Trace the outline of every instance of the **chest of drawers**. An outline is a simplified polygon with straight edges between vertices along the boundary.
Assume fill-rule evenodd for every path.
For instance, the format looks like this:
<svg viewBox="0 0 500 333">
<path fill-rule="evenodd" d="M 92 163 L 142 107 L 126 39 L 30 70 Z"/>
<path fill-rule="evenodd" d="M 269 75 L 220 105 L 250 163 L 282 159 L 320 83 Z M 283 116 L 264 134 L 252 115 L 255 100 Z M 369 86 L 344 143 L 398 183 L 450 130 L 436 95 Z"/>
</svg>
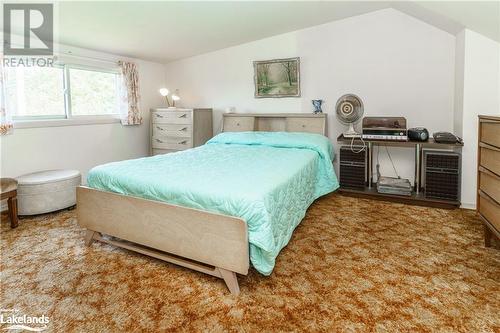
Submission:
<svg viewBox="0 0 500 333">
<path fill-rule="evenodd" d="M 163 154 L 188 149 L 202 145 L 213 136 L 212 115 L 212 109 L 163 108 L 151 109 L 150 134 L 151 140 L 150 151 L 151 155 Z"/>
<path fill-rule="evenodd" d="M 478 185 L 477 210 L 484 223 L 485 235 L 485 245 L 490 247 L 492 237 L 500 237 L 500 117 L 486 116 L 479 116 L 479 123 L 478 172 Z"/>
</svg>

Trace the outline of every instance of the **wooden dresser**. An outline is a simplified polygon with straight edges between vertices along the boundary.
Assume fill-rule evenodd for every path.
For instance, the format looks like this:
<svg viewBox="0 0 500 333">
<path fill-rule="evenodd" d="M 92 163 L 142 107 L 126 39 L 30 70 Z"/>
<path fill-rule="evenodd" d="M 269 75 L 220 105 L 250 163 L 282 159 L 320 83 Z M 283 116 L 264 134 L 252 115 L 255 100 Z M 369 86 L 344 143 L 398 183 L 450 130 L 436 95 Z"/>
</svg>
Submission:
<svg viewBox="0 0 500 333">
<path fill-rule="evenodd" d="M 492 237 L 496 236 L 500 239 L 500 117 L 488 116 L 479 116 L 479 127 L 478 168 L 478 183 L 477 210 L 484 223 L 485 237 L 485 245 L 490 247 Z"/>
<path fill-rule="evenodd" d="M 150 155 L 163 154 L 188 149 L 202 145 L 213 136 L 212 113 L 212 109 L 161 108 L 151 109 L 150 133 L 151 141 Z"/>
</svg>

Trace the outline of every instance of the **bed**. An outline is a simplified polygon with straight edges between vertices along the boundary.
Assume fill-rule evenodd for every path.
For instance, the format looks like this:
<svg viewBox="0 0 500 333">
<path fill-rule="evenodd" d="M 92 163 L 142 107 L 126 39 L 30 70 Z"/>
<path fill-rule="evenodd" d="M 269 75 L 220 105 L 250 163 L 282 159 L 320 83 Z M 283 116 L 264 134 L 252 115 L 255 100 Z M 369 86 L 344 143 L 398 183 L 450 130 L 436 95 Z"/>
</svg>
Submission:
<svg viewBox="0 0 500 333">
<path fill-rule="evenodd" d="M 254 119 L 253 129 L 266 126 L 267 131 L 246 131 L 250 128 L 239 128 L 233 118 L 226 122 L 225 130 L 202 146 L 180 152 L 106 164 L 93 168 L 89 173 L 87 187 L 79 187 L 77 191 L 78 223 L 87 229 L 86 240 L 88 245 L 95 239 L 203 272 L 223 279 L 233 295 L 240 293 L 236 274 L 247 275 L 250 263 L 263 275 L 271 275 L 278 253 L 287 245 L 294 230 L 304 216 L 307 209 L 314 200 L 338 188 L 338 182 L 332 166 L 333 150 L 329 140 L 312 126 L 314 133 L 277 131 L 268 131 L 274 128 L 283 129 L 279 124 L 280 118 L 284 118 L 285 130 L 289 117 L 272 117 L 263 116 L 275 124 Z M 327 119 L 300 114 L 305 125 L 309 119 Z"/>
</svg>

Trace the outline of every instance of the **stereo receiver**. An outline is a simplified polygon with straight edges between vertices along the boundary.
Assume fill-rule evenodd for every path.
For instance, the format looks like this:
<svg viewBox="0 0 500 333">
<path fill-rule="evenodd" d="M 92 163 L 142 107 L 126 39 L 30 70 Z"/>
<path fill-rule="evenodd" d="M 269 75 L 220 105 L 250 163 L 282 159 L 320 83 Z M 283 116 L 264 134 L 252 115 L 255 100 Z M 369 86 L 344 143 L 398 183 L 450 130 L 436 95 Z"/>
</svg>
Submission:
<svg viewBox="0 0 500 333">
<path fill-rule="evenodd" d="M 364 117 L 362 123 L 362 139 L 378 140 L 401 141 L 408 141 L 407 125 L 406 118 L 402 117 Z"/>
</svg>

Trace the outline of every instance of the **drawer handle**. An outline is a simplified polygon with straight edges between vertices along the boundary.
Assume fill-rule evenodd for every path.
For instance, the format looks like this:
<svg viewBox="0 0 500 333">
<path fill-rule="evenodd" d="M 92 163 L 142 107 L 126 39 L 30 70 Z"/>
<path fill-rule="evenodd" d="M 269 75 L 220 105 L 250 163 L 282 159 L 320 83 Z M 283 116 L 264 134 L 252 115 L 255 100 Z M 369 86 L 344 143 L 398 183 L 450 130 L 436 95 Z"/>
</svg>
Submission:
<svg viewBox="0 0 500 333">
<path fill-rule="evenodd" d="M 240 126 L 240 123 L 237 123 L 236 126 Z"/>
<path fill-rule="evenodd" d="M 156 117 L 161 118 L 163 118 L 163 116 L 159 114 L 156 114 Z"/>
<path fill-rule="evenodd" d="M 159 130 L 162 130 L 163 132 L 164 129 L 158 126 L 155 127 Z"/>
<path fill-rule="evenodd" d="M 183 127 L 185 128 L 179 129 L 179 131 L 187 131 L 187 127 Z"/>
<path fill-rule="evenodd" d="M 178 143 L 179 144 L 183 145 L 187 144 L 187 140 L 185 140 Z"/>
<path fill-rule="evenodd" d="M 307 126 L 303 124 L 302 127 L 303 128 L 305 128 Z"/>
<path fill-rule="evenodd" d="M 154 139 L 159 143 L 163 143 L 163 141 L 159 139 Z"/>
<path fill-rule="evenodd" d="M 187 116 L 187 114 L 183 114 L 178 117 L 180 118 L 186 118 Z"/>
</svg>

